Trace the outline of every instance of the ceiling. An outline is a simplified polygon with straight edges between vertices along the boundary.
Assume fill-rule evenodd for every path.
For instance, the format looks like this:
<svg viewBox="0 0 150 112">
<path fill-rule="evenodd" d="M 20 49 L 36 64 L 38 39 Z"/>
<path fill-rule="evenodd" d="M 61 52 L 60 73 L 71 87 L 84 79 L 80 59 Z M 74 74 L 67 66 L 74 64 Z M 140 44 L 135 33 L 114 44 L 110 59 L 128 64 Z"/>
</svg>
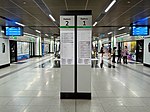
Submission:
<svg viewBox="0 0 150 112">
<path fill-rule="evenodd" d="M 117 34 L 121 33 L 128 32 L 130 24 L 143 18 L 148 17 L 150 16 L 150 0 L 117 0 L 117 1 L 113 7 L 106 13 L 104 13 L 104 11 L 111 2 L 111 0 L 22 0 L 0 0 L 1 4 L 0 5 L 0 25 L 2 26 L 9 25 L 13 25 L 15 24 L 11 21 L 16 21 L 21 23 L 25 25 L 24 30 L 25 32 L 35 34 L 35 30 L 39 30 L 42 32 L 43 36 L 45 36 L 44 34 L 52 35 L 55 34 L 59 34 L 59 21 L 60 11 L 63 10 L 92 10 L 93 22 L 93 24 L 96 20 L 98 23 L 94 28 L 93 26 L 93 35 L 101 35 L 99 34 L 104 33 L 106 34 L 111 31 L 115 31 Z M 48 14 L 52 14 L 52 15 L 56 20 L 56 22 L 54 22 L 49 18 Z M 119 31 L 117 29 L 122 26 L 126 26 L 126 29 Z"/>
</svg>

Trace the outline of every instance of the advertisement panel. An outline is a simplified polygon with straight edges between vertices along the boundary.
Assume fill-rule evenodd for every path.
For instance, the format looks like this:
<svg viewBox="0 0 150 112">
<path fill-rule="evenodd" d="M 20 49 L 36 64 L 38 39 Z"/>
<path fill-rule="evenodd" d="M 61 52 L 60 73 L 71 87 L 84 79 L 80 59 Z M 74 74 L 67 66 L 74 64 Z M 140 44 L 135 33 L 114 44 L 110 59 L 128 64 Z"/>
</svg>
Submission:
<svg viewBox="0 0 150 112">
<path fill-rule="evenodd" d="M 18 61 L 26 59 L 30 58 L 29 57 L 29 43 L 25 42 L 17 42 L 17 59 Z"/>
</svg>

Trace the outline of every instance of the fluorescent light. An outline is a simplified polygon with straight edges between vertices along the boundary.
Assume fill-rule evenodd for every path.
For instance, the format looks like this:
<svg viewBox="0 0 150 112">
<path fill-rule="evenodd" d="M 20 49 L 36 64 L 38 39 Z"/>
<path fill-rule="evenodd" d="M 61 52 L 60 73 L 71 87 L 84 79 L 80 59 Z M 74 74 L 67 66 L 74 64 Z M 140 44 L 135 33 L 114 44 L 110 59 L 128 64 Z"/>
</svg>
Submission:
<svg viewBox="0 0 150 112">
<path fill-rule="evenodd" d="M 42 32 L 38 30 L 34 30 L 38 33 L 40 33 Z"/>
<path fill-rule="evenodd" d="M 121 34 L 115 35 L 116 37 L 120 36 L 127 35 L 127 33 L 123 33 Z"/>
<path fill-rule="evenodd" d="M 112 32 L 109 32 L 108 35 L 112 34 Z"/>
<path fill-rule="evenodd" d="M 52 20 L 52 21 L 56 21 L 52 15 L 50 13 L 49 16 Z"/>
<path fill-rule="evenodd" d="M 96 26 L 98 22 L 96 22 L 92 25 L 95 26 Z"/>
<path fill-rule="evenodd" d="M 1 33 L 4 33 L 3 29 L 2 31 L 1 29 Z"/>
<path fill-rule="evenodd" d="M 124 27 L 122 27 L 117 30 L 122 30 L 126 28 Z"/>
<path fill-rule="evenodd" d="M 112 6 L 116 3 L 116 0 L 113 0 L 105 10 L 105 12 L 108 12 Z"/>
<path fill-rule="evenodd" d="M 45 34 L 45 36 L 48 36 L 48 34 Z"/>
<path fill-rule="evenodd" d="M 24 24 L 17 22 L 14 23 L 23 27 L 26 26 Z"/>
</svg>

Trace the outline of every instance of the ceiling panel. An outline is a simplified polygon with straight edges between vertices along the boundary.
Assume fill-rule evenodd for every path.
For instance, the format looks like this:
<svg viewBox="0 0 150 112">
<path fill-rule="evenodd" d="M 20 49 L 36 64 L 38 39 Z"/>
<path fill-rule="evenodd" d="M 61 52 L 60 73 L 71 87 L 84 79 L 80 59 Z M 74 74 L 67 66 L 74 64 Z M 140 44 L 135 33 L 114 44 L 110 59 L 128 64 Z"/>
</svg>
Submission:
<svg viewBox="0 0 150 112">
<path fill-rule="evenodd" d="M 52 13 L 53 17 L 55 18 L 58 23 L 59 21 L 60 11 L 62 10 L 66 10 L 65 1 L 66 0 L 44 0 L 44 1 Z"/>
<path fill-rule="evenodd" d="M 11 0 L 1 0 L 0 3 L 1 1 L 0 6 L 0 7 L 5 8 L 9 7 L 13 8 L 17 7 L 11 2 L 9 1 Z"/>
<path fill-rule="evenodd" d="M 102 13 L 103 13 L 104 8 L 106 5 L 108 1 L 111 1 L 109 0 L 98 0 L 92 1 L 94 0 L 89 0 L 87 7 L 88 10 L 92 10 L 93 21 Z"/>
<path fill-rule="evenodd" d="M 65 0 L 67 1 L 68 9 L 71 10 L 85 10 L 85 8 L 87 0 Z"/>
<path fill-rule="evenodd" d="M 44 33 L 59 33 L 59 28 L 57 27 L 41 27 L 44 26 L 56 26 L 53 21 L 49 18 L 48 14 L 42 11 L 36 3 L 32 0 L 1 0 L 0 9 L 0 15 L 8 18 L 22 23 L 28 26 L 36 26 L 31 28 L 31 29 L 26 27 L 25 30 L 29 31 L 30 32 L 35 32 L 35 28 L 40 30 Z M 131 23 L 140 19 L 143 18 L 150 16 L 150 8 L 149 3 L 150 5 L 150 0 L 117 0 L 117 3 L 112 7 L 110 11 L 107 12 L 103 18 L 99 18 L 100 20 L 97 26 L 120 26 L 124 25 L 129 26 L 130 24 Z M 101 14 L 103 14 L 105 9 L 109 4 L 111 0 L 41 0 L 42 3 L 42 1 L 47 5 L 41 8 L 43 8 L 49 10 L 49 11 L 57 21 L 56 23 L 59 23 L 60 11 L 69 9 L 70 10 L 83 10 L 87 9 L 88 10 L 92 10 L 93 18 L 93 22 L 95 22 Z M 119 32 L 125 32 L 123 31 L 117 31 L 117 27 L 94 27 L 93 30 L 93 34 L 106 33 L 107 35 L 107 33 L 112 30 L 116 30 L 119 34 Z M 5 20 L 1 19 L 0 20 L 0 25 L 6 25 Z"/>
</svg>

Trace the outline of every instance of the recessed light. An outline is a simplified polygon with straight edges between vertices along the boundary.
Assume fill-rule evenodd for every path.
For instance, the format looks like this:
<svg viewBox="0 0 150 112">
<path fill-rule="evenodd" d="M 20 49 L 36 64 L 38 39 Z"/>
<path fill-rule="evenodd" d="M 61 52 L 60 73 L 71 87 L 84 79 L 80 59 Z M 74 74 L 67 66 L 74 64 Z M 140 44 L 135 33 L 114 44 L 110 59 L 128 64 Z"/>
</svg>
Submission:
<svg viewBox="0 0 150 112">
<path fill-rule="evenodd" d="M 26 3 L 24 0 L 23 2 L 24 6 Z"/>
</svg>

